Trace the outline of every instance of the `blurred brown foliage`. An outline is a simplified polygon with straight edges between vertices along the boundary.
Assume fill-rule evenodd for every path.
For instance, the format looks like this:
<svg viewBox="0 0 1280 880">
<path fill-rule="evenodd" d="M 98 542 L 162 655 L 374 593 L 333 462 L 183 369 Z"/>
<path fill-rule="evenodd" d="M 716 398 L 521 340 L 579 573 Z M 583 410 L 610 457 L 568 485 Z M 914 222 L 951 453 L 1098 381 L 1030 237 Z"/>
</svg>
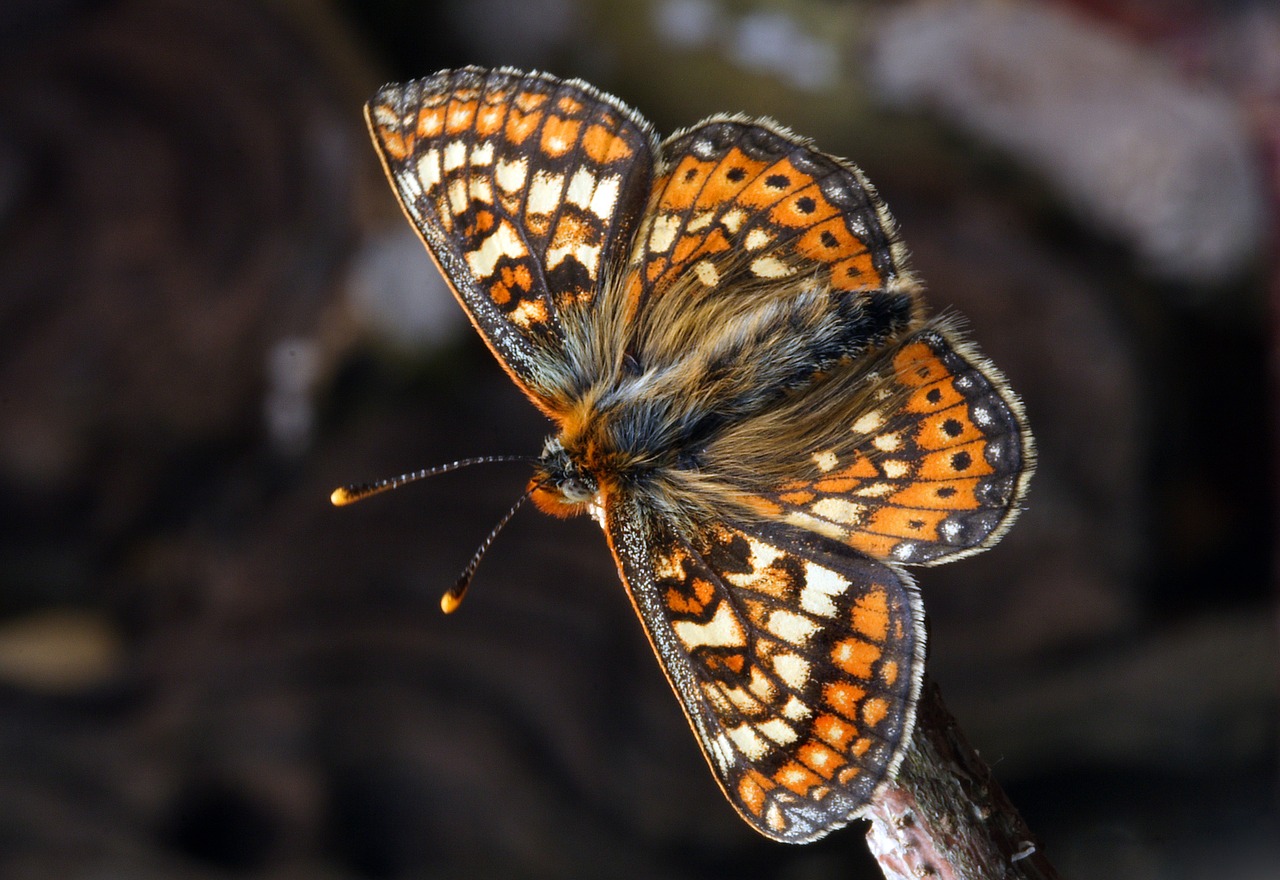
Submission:
<svg viewBox="0 0 1280 880">
<path fill-rule="evenodd" d="M 720 110 L 771 115 L 863 166 L 897 216 L 936 309 L 955 308 L 1025 400 L 1042 455 L 1026 515 L 993 553 L 918 575 L 931 617 L 931 666 L 954 711 L 1066 876 L 1263 877 L 1277 864 L 1273 455 L 1272 223 L 1280 152 L 1280 16 L 1262 4 L 1112 2 L 912 4 L 913 25 L 897 3 L 723 3 L 706 0 L 369 3 L 17 0 L 0 11 L 0 650 L 0 876 L 289 877 L 876 875 L 855 831 L 795 850 L 757 840 L 722 801 L 634 620 L 596 526 L 520 514 L 489 556 L 460 615 L 440 617 L 437 597 L 525 480 L 519 465 L 462 473 L 342 512 L 327 507 L 331 487 L 474 454 L 536 452 L 546 427 L 468 334 L 435 333 L 420 351 L 384 336 L 351 297 L 368 262 L 428 258 L 385 244 L 408 234 L 363 133 L 361 102 L 378 84 L 464 63 L 517 64 L 585 78 L 633 103 L 666 133 Z M 1144 175 L 1143 149 L 1085 156 L 1097 138 L 1008 130 L 1049 119 L 1058 131 L 1140 137 L 1149 95 L 1195 95 L 1239 119 L 1258 210 L 1243 254 L 1208 278 L 1159 272 L 1134 223 L 1106 225 L 1092 206 L 1132 189 L 1124 205 L 1169 205 Z M 1042 18 L 1024 26 L 1057 48 L 1022 57 L 963 23 L 994 8 Z M 891 91 L 877 67 L 909 37 L 947 35 L 911 67 L 915 91 Z M 1111 114 L 1090 115 L 1087 52 L 1098 44 L 1132 66 L 1105 91 Z M 1211 174 L 1190 141 L 1167 144 L 1181 175 Z M 1080 167 L 1114 170 L 1114 186 L 1071 191 Z M 1083 115 L 1075 126 L 1042 104 L 1069 92 Z M 988 91 L 964 92 L 957 71 L 978 72 Z M 1034 85 L 1018 72 L 1039 61 Z"/>
</svg>

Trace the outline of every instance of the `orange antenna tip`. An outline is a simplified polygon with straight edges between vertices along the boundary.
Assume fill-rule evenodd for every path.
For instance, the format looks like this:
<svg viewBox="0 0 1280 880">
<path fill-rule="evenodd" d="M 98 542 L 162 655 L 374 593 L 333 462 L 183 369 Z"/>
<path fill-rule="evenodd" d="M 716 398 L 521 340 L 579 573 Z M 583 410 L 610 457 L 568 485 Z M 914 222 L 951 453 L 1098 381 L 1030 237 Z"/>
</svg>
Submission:
<svg viewBox="0 0 1280 880">
<path fill-rule="evenodd" d="M 461 604 L 462 595 L 455 595 L 452 590 L 443 594 L 440 601 L 441 610 L 446 614 L 452 614 Z"/>
<path fill-rule="evenodd" d="M 347 505 L 354 502 L 358 498 L 345 487 L 340 487 L 332 491 L 330 496 L 330 500 L 333 505 L 339 507 Z"/>
</svg>

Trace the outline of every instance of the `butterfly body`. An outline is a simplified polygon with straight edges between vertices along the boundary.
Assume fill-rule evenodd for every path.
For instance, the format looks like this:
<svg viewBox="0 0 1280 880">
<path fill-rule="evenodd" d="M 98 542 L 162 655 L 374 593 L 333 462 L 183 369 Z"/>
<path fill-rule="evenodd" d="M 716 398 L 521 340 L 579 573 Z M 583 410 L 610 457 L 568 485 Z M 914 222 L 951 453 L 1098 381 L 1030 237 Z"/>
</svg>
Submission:
<svg viewBox="0 0 1280 880">
<path fill-rule="evenodd" d="M 855 296 L 837 295 L 817 278 L 751 279 L 752 295 L 731 299 L 670 290 L 643 316 L 629 316 L 624 284 L 606 285 L 590 308 L 562 316 L 564 363 L 575 367 L 545 379 L 559 433 L 548 439 L 539 470 L 531 482 L 538 507 L 556 516 L 584 512 L 589 502 L 604 503 L 602 494 L 630 493 L 678 516 L 733 505 L 750 511 L 741 474 L 743 461 L 757 458 L 752 473 L 770 472 L 775 483 L 784 477 L 773 472 L 796 463 L 794 456 L 773 456 L 777 440 L 769 431 L 783 410 L 791 414 L 786 431 L 816 443 L 823 432 L 795 423 L 797 417 L 826 423 L 838 417 L 831 404 L 849 403 L 850 394 L 807 395 L 808 413 L 780 406 L 786 399 L 823 382 L 848 382 L 848 374 L 832 379 L 821 370 L 852 361 L 910 324 L 915 301 L 911 287 L 876 308 Z M 592 486 L 591 498 L 584 497 L 584 486 Z"/>
<path fill-rule="evenodd" d="M 1020 406 L 998 373 L 944 321 L 925 319 L 921 293 L 888 213 L 860 171 L 768 121 L 716 116 L 660 142 L 640 115 L 583 83 L 516 71 L 469 68 L 383 89 L 366 108 L 374 141 L 403 206 L 477 330 L 515 382 L 553 423 L 528 489 L 538 508 L 557 516 L 590 513 L 601 525 L 632 603 L 720 787 L 748 824 L 776 840 L 806 843 L 850 821 L 890 777 L 907 749 L 924 667 L 923 609 L 905 564 L 935 564 L 994 544 L 1013 520 L 1032 468 L 1032 447 Z"/>
</svg>

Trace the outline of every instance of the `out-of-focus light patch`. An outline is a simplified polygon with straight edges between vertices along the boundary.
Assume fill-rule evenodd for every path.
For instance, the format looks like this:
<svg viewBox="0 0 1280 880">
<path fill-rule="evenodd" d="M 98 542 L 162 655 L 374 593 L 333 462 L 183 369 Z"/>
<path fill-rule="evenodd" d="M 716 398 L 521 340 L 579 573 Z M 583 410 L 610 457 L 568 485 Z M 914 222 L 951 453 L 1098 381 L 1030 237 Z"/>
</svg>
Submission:
<svg viewBox="0 0 1280 880">
<path fill-rule="evenodd" d="M 410 351 L 433 350 L 465 331 L 466 319 L 439 272 L 416 235 L 407 224 L 397 224 L 395 228 L 367 239 L 352 262 L 347 284 L 348 304 L 357 322 L 371 334 L 399 349 Z"/>
<path fill-rule="evenodd" d="M 1039 171 L 1081 215 L 1103 232 L 1127 241 L 1152 275 L 1195 284 L 1218 282 L 1247 268 L 1259 251 L 1266 223 L 1261 170 L 1240 108 L 1228 95 L 1183 77 L 1143 47 L 1086 18 L 1040 4 L 931 2 L 898 6 L 886 15 L 874 40 L 870 64 L 872 85 L 886 103 L 931 110 Z"/>
<path fill-rule="evenodd" d="M 805 32 L 792 16 L 780 11 L 754 11 L 733 20 L 712 0 L 662 0 L 653 6 L 653 26 L 657 37 L 680 50 L 714 47 L 732 63 L 753 72 L 776 77 L 794 88 L 805 91 L 819 91 L 834 86 L 839 76 L 838 54 L 834 45 Z"/>
<path fill-rule="evenodd" d="M 708 0 L 665 0 L 654 5 L 654 26 L 656 34 L 663 40 L 682 49 L 690 49 L 706 45 L 718 39 L 723 29 L 720 11 L 716 5 Z"/>
<path fill-rule="evenodd" d="M 781 12 L 754 12 L 745 16 L 734 25 L 729 56 L 741 66 L 777 76 L 797 89 L 815 91 L 832 86 L 836 80 L 838 72 L 837 56 L 834 47 L 804 32 L 792 18 Z"/>
<path fill-rule="evenodd" d="M 0 682 L 38 691 L 61 693 L 73 692 L 104 684 L 120 673 L 124 660 L 124 651 L 119 633 L 105 617 L 95 612 L 69 609 L 43 611 L 5 622 L 0 627 Z"/>
<path fill-rule="evenodd" d="M 277 451 L 287 455 L 296 455 L 305 451 L 311 443 L 315 421 L 313 393 L 319 373 L 320 357 L 318 345 L 312 340 L 300 337 L 288 337 L 279 341 L 269 350 L 267 364 L 267 389 L 264 401 L 264 415 L 268 434 L 272 445 Z"/>
</svg>

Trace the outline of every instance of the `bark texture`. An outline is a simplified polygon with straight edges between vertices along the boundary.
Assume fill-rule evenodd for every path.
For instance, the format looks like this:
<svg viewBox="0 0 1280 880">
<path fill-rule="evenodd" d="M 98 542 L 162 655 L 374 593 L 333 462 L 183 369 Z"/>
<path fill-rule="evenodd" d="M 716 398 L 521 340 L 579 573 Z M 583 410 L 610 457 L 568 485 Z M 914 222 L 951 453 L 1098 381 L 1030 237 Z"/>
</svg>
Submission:
<svg viewBox="0 0 1280 880">
<path fill-rule="evenodd" d="M 923 877 L 959 880 L 1055 880 L 1059 878 L 1027 826 L 943 704 L 937 685 L 926 681 L 911 744 L 895 781 L 876 798 L 868 815 L 872 822 L 867 841 L 887 880 L 919 880 Z"/>
</svg>

